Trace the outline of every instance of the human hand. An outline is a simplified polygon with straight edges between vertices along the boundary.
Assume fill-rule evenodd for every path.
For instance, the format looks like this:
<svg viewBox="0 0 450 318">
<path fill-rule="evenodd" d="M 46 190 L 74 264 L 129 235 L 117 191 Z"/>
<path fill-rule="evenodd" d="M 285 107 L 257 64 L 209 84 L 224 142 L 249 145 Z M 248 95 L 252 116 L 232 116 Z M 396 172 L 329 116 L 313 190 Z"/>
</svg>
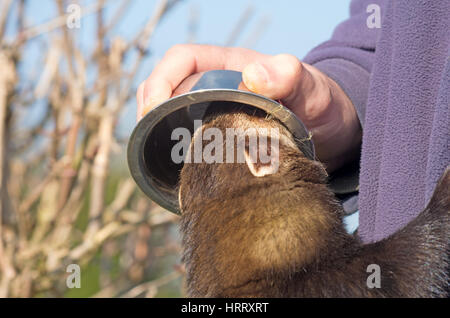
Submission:
<svg viewBox="0 0 450 318">
<path fill-rule="evenodd" d="M 325 164 L 329 172 L 335 170 L 354 157 L 358 151 L 362 133 L 360 124 L 353 104 L 338 84 L 316 68 L 300 61 L 292 55 L 282 54 L 274 56 L 262 54 L 248 49 L 189 44 L 187 45 L 177 45 L 168 50 L 164 57 L 158 64 L 150 75 L 139 87 L 137 93 L 138 110 L 137 114 L 138 120 L 154 107 L 171 97 L 188 91 L 190 87 L 184 80 L 192 75 L 207 71 L 221 69 L 242 71 L 243 82 L 240 88 L 254 92 L 275 100 L 279 100 L 302 120 L 308 130 L 312 132 L 317 157 Z"/>
</svg>

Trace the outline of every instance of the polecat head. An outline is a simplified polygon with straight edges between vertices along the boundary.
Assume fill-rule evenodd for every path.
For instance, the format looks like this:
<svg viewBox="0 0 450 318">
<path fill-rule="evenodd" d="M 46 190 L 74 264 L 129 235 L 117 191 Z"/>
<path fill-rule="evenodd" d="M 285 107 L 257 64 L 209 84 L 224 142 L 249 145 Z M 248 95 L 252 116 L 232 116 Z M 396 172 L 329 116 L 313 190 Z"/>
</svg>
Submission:
<svg viewBox="0 0 450 318">
<path fill-rule="evenodd" d="M 319 162 L 310 160 L 299 150 L 298 143 L 303 141 L 296 140 L 283 124 L 261 111 L 238 104 L 229 104 L 223 105 L 214 105 L 214 110 L 206 114 L 202 126 L 195 131 L 181 174 L 180 181 L 179 196 L 181 211 L 185 210 L 186 205 L 197 204 L 205 205 L 213 201 L 220 202 L 225 197 L 237 197 L 241 194 L 248 192 L 249 187 L 262 187 L 280 190 L 289 188 L 298 183 L 327 184 L 327 172 Z"/>
</svg>

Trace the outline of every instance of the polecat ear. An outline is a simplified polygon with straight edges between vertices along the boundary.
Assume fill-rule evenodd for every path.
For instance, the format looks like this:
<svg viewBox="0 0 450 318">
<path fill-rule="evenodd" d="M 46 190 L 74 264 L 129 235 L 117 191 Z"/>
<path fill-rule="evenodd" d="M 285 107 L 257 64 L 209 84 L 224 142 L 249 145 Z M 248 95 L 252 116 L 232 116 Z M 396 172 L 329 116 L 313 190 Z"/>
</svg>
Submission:
<svg viewBox="0 0 450 318">
<path fill-rule="evenodd" d="M 246 145 L 244 153 L 245 161 L 251 173 L 256 177 L 262 177 L 276 173 L 278 171 L 280 163 L 279 140 L 275 138 L 271 138 L 270 146 L 268 146 L 266 142 L 259 141 L 257 149 L 252 149 Z"/>
</svg>

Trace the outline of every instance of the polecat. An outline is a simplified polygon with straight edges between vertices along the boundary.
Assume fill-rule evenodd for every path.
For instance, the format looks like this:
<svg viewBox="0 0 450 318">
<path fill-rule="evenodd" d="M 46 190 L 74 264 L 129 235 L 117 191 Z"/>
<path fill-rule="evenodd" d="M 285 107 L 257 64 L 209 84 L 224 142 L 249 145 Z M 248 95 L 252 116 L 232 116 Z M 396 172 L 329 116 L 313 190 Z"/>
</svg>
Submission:
<svg viewBox="0 0 450 318">
<path fill-rule="evenodd" d="M 372 244 L 364 245 L 354 236 L 347 233 L 342 223 L 343 209 L 327 186 L 327 173 L 321 163 L 307 159 L 300 151 L 293 137 L 281 123 L 258 112 L 252 113 L 245 109 L 236 108 L 232 111 L 211 113 L 201 129 L 216 127 L 225 134 L 226 128 L 275 127 L 279 128 L 279 168 L 272 173 L 260 175 L 254 172 L 264 167 L 258 160 L 254 163 L 247 160 L 243 163 L 186 163 L 180 172 L 179 197 L 182 214 L 181 223 L 183 259 L 186 265 L 188 295 L 194 297 L 447 297 L 449 285 L 450 217 L 450 177 L 448 169 L 440 181 L 426 209 L 404 228 L 388 238 Z M 371 273 L 370 264 L 378 266 L 380 277 L 379 286 L 369 286 L 367 282 Z M 191 144 L 191 149 L 199 136 L 197 132 Z M 210 141 L 203 140 L 202 147 L 206 146 Z"/>
</svg>

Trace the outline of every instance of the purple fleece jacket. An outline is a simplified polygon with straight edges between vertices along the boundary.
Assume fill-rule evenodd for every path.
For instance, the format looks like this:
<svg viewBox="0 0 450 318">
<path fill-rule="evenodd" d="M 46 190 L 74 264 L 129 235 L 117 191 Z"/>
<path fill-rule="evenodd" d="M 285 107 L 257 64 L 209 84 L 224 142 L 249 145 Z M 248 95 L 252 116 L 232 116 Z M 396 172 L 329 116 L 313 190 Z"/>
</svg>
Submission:
<svg viewBox="0 0 450 318">
<path fill-rule="evenodd" d="M 393 233 L 405 225 L 425 207 L 439 178 L 450 162 L 449 138 L 450 134 L 449 116 L 450 94 L 450 0 L 397 0 L 393 1 L 355 0 L 351 2 L 350 17 L 336 28 L 331 39 L 315 48 L 305 57 L 304 61 L 317 67 L 337 82 L 352 100 L 363 128 L 359 195 L 360 225 L 358 233 L 365 242 L 377 241 Z M 367 20 L 374 11 L 366 11 L 370 4 L 378 4 L 381 9 L 381 28 L 368 28 Z"/>
</svg>

